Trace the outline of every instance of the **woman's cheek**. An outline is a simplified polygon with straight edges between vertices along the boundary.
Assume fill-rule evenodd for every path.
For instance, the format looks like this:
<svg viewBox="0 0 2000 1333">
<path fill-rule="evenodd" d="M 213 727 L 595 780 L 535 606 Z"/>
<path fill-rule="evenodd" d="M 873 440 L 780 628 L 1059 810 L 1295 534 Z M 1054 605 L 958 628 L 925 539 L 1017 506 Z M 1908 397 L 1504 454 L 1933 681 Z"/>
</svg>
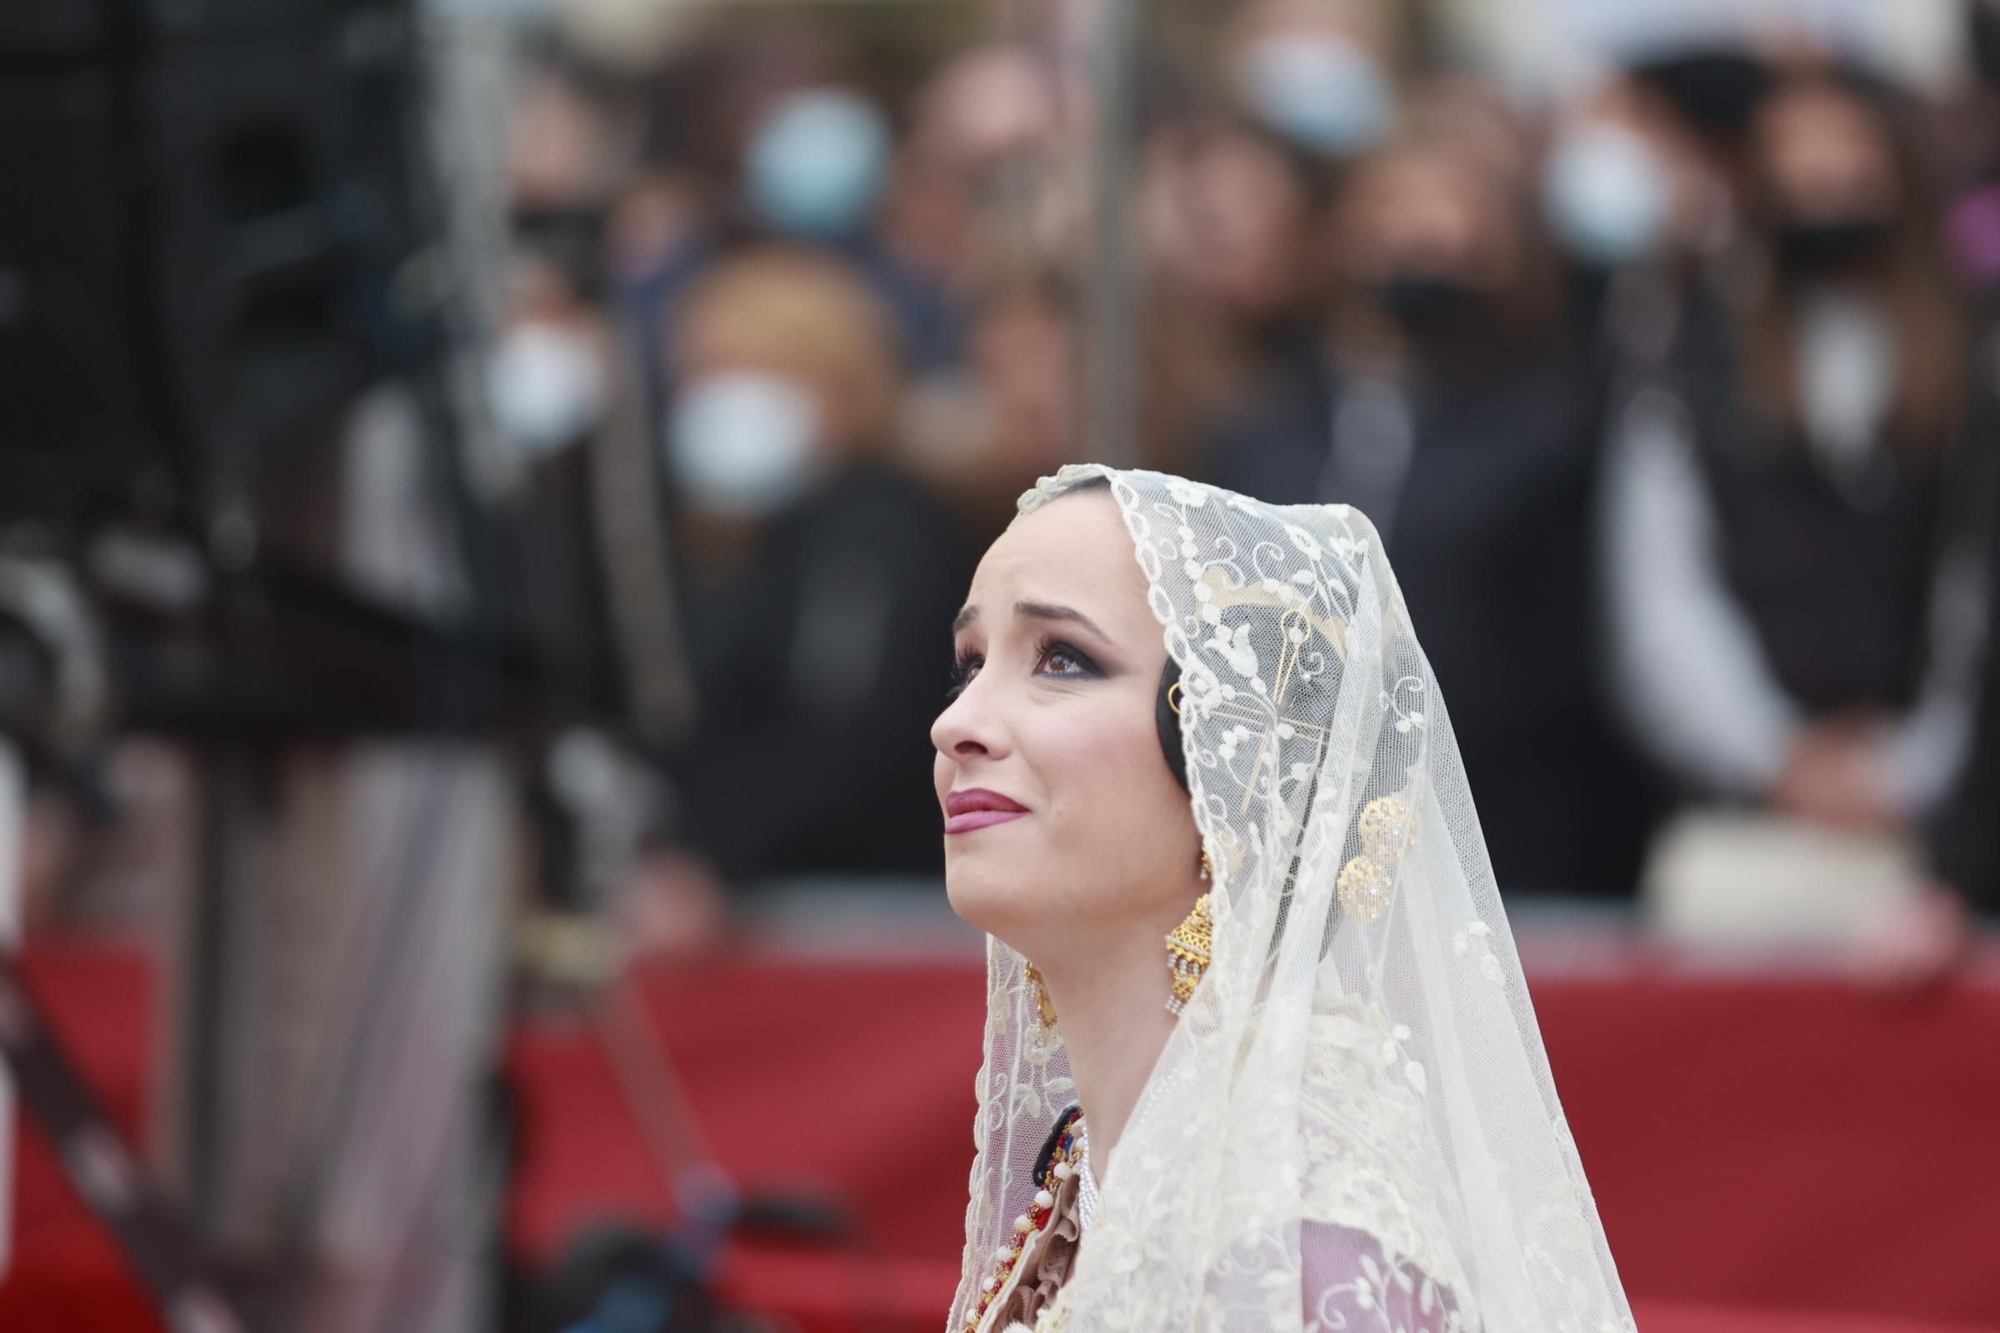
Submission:
<svg viewBox="0 0 2000 1333">
<path fill-rule="evenodd" d="M 1079 709 L 1050 714 L 1042 730 L 1040 751 L 1048 757 L 1042 771 L 1050 780 L 1068 788 L 1072 797 L 1106 793 L 1100 783 L 1119 772 L 1118 751 L 1120 739 L 1117 727 L 1108 726 L 1095 715 L 1097 711 Z"/>
<path fill-rule="evenodd" d="M 1081 812 L 1100 837 L 1110 831 L 1149 822 L 1149 799 L 1156 786 L 1154 767 L 1164 768 L 1154 730 L 1080 720 L 1050 738 L 1051 765 L 1043 771 L 1063 788 L 1064 804 Z M 1120 847 L 1119 854 L 1128 854 L 1130 849 Z"/>
</svg>

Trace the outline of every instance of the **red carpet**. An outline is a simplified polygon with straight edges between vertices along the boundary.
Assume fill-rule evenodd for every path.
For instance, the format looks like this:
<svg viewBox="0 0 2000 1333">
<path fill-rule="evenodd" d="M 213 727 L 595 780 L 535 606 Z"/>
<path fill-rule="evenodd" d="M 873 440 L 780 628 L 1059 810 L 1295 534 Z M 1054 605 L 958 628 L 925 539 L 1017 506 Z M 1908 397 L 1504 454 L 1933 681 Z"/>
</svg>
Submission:
<svg viewBox="0 0 2000 1333">
<path fill-rule="evenodd" d="M 1556 1076 L 1626 1282 L 1646 1332 L 1929 1333 L 2000 1325 L 2000 988 L 1965 984 L 1915 1000 L 1874 997 L 1828 981 L 1747 982 L 1647 974 L 1561 978 L 1529 973 Z M 937 1329 L 955 1273 L 962 1230 L 982 982 L 967 965 L 732 960 L 646 980 L 647 1000 L 712 1149 L 745 1188 L 816 1192 L 844 1201 L 865 1224 L 855 1252 L 838 1256 L 761 1251 L 731 1256 L 728 1285 L 744 1300 L 793 1314 L 806 1329 Z M 672 1211 L 604 1051 L 589 1029 L 538 1023 L 516 1033 L 510 1058 L 525 1117 L 525 1154 L 511 1210 L 511 1233 L 521 1253 L 546 1260 L 583 1224 L 614 1218 L 667 1222 Z M 21 1170 L 17 1271 L 0 1285 L 0 1330 L 151 1331 L 119 1265 L 31 1136 Z M 126 1116 L 142 1101 L 151 1006 L 146 970 L 129 955 L 44 950 L 28 969 L 90 1073 Z"/>
</svg>

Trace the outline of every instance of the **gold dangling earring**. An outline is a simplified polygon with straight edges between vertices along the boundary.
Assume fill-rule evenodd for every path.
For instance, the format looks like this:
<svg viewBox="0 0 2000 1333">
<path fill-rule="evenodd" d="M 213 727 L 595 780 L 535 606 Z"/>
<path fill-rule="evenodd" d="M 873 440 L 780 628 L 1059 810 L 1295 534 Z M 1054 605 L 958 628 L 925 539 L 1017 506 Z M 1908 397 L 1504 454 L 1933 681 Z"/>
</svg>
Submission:
<svg viewBox="0 0 2000 1333">
<path fill-rule="evenodd" d="M 1036 1002 L 1037 1014 L 1042 1026 L 1049 1029 L 1054 1029 L 1057 1023 L 1057 1014 L 1045 987 L 1044 980 L 1038 969 L 1030 962 L 1025 969 L 1026 978 L 1033 985 Z"/>
<path fill-rule="evenodd" d="M 1172 979 L 1172 994 L 1166 1006 L 1170 1013 L 1180 1015 L 1201 980 L 1211 960 L 1213 929 L 1209 894 L 1203 893 L 1188 916 L 1165 938 Z M 1202 851 L 1200 877 L 1204 880 L 1211 879 L 1212 867 L 1205 847 Z"/>
</svg>

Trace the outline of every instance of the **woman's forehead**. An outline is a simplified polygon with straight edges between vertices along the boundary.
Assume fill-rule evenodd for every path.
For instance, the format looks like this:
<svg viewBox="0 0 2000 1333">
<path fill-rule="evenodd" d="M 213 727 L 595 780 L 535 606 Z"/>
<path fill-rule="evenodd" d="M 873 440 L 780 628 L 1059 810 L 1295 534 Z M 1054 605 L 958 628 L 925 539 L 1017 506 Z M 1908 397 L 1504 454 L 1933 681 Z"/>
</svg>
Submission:
<svg viewBox="0 0 2000 1333">
<path fill-rule="evenodd" d="M 1062 498 L 1022 516 L 992 543 L 976 570 L 968 603 L 997 606 L 1017 600 L 1060 601 L 1084 610 L 1107 626 L 1136 617 L 1147 617 L 1144 583 L 1116 503 L 1108 494 L 1089 492 Z"/>
</svg>

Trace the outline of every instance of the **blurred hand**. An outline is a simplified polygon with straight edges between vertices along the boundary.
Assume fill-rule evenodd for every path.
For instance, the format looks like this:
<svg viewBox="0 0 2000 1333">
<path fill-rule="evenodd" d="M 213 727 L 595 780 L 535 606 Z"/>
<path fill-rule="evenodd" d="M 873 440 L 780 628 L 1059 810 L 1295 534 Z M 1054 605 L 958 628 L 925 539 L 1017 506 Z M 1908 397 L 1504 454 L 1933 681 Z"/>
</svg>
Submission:
<svg viewBox="0 0 2000 1333">
<path fill-rule="evenodd" d="M 1885 990 L 1910 990 L 1945 979 L 1963 958 L 1971 936 L 1969 912 L 1963 898 L 1955 890 L 1936 882 L 1925 882 L 1908 902 L 1860 947 L 1852 961 L 1865 981 Z"/>
<path fill-rule="evenodd" d="M 21 827 L 19 876 L 25 928 L 31 933 L 55 916 L 62 889 L 73 873 L 80 849 L 77 822 L 70 804 L 46 792 L 38 792 L 30 797 Z"/>
<path fill-rule="evenodd" d="M 643 854 L 636 862 L 616 911 L 616 950 L 626 961 L 683 958 L 707 952 L 721 945 L 726 938 L 728 917 L 725 890 L 720 880 L 704 861 L 678 850 L 664 849 Z"/>
<path fill-rule="evenodd" d="M 1853 832 L 1893 832 L 1902 826 L 1904 818 L 1889 799 L 1880 782 L 1880 755 L 1887 738 L 1887 726 L 1876 716 L 1844 714 L 1815 724 L 1801 733 L 1781 775 L 1768 794 L 1769 803 L 1776 811 Z"/>
</svg>

